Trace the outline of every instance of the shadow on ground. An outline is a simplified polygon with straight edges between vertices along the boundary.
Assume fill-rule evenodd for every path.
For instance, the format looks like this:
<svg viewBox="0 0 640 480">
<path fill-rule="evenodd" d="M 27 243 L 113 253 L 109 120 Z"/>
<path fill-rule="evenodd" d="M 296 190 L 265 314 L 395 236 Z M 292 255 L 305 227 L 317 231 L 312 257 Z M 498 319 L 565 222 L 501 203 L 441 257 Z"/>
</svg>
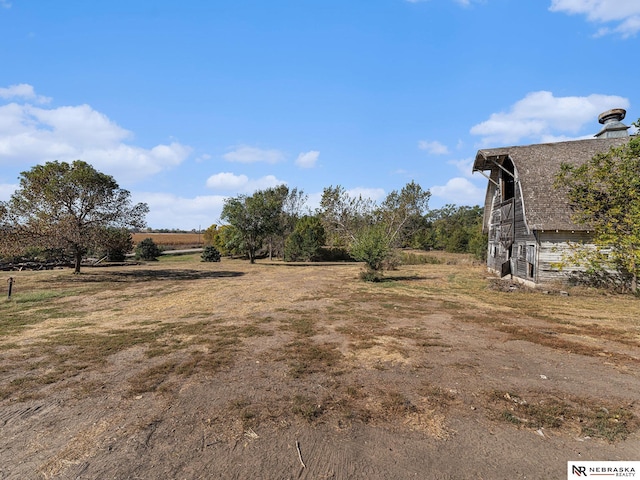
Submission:
<svg viewBox="0 0 640 480">
<path fill-rule="evenodd" d="M 245 273 L 234 271 L 203 271 L 188 269 L 133 269 L 125 271 L 105 272 L 84 272 L 80 275 L 76 276 L 75 280 L 81 282 L 117 282 L 140 281 L 175 280 L 197 280 L 219 278 L 229 278 L 242 276 Z"/>
</svg>

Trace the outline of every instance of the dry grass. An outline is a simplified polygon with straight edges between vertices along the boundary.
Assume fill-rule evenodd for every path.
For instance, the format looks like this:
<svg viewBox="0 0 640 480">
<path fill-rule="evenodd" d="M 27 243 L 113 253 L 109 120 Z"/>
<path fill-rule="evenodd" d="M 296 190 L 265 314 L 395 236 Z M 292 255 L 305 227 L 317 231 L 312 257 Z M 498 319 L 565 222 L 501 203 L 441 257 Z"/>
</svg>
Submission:
<svg viewBox="0 0 640 480">
<path fill-rule="evenodd" d="M 171 249 L 178 249 L 197 248 L 203 246 L 203 235 L 196 233 L 134 233 L 132 235 L 134 244 L 137 244 L 141 241 L 147 238 L 151 238 L 160 248 L 168 250 Z"/>
<path fill-rule="evenodd" d="M 461 330 L 465 327 L 559 351 L 603 359 L 618 365 L 637 365 L 640 340 L 640 301 L 581 289 L 569 290 L 569 296 L 547 295 L 537 291 L 498 291 L 490 289 L 484 269 L 465 256 L 434 255 L 433 259 L 386 273 L 384 281 L 374 285 L 357 280 L 358 264 L 300 266 L 263 262 L 253 266 L 244 261 L 224 259 L 220 264 L 206 264 L 190 256 L 151 265 L 86 269 L 82 275 L 72 275 L 69 270 L 16 273 L 13 300 L 0 302 L 0 399 L 24 400 L 69 391 L 76 397 L 91 396 L 116 356 L 127 354 L 135 358 L 122 381 L 128 395 L 169 394 L 190 378 L 213 378 L 223 372 L 245 374 L 251 365 L 269 364 L 270 382 L 278 382 L 284 392 L 260 403 L 241 393 L 226 408 L 247 428 L 288 415 L 310 422 L 335 421 L 341 428 L 355 422 L 380 422 L 424 431 L 440 438 L 446 435 L 446 415 L 462 404 L 461 396 L 435 378 L 416 382 L 416 371 L 442 368 L 458 380 L 468 378 L 483 367 L 483 362 L 460 351 L 455 333 L 445 333 L 445 322 Z M 609 404 L 541 391 L 522 404 L 506 397 L 506 390 L 497 390 L 484 398 L 494 415 L 522 427 L 568 429 L 581 423 L 581 434 L 617 441 L 639 428 L 631 406 L 620 403 Z"/>
<path fill-rule="evenodd" d="M 628 404 L 613 404 L 609 402 L 601 402 L 588 399 L 554 395 L 543 395 L 532 393 L 528 395 L 522 395 L 499 391 L 489 393 L 490 402 L 495 409 L 495 414 L 503 420 L 516 425 L 535 429 L 566 430 L 576 432 L 579 436 L 594 438 L 602 438 L 612 443 L 626 438 L 640 427 L 639 419 L 630 412 Z"/>
</svg>

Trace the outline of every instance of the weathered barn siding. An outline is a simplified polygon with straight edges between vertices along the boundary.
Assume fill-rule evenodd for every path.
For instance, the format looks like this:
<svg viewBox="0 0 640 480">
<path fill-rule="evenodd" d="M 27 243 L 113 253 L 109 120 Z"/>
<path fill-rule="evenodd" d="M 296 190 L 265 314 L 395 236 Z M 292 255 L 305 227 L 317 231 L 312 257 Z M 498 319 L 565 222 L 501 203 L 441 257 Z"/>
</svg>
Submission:
<svg viewBox="0 0 640 480">
<path fill-rule="evenodd" d="M 584 243 L 589 244 L 592 240 L 592 236 L 584 231 L 577 231 L 573 232 L 567 231 L 546 231 L 538 233 L 539 243 L 538 266 L 539 271 L 537 283 L 543 283 L 558 280 L 566 280 L 568 276 L 572 271 L 581 270 L 578 266 L 569 266 L 561 269 L 557 266 L 563 261 L 563 255 L 570 253 L 569 243 Z"/>
<path fill-rule="evenodd" d="M 506 271 L 507 263 L 509 272 L 517 277 L 533 279 L 533 271 L 530 267 L 531 263 L 535 266 L 536 238 L 528 229 L 526 224 L 524 208 L 520 186 L 518 181 L 516 181 L 514 197 L 500 202 L 503 195 L 499 186 L 495 188 L 488 228 L 488 268 L 502 276 Z M 499 172 L 498 178 L 502 181 L 503 172 Z"/>
</svg>

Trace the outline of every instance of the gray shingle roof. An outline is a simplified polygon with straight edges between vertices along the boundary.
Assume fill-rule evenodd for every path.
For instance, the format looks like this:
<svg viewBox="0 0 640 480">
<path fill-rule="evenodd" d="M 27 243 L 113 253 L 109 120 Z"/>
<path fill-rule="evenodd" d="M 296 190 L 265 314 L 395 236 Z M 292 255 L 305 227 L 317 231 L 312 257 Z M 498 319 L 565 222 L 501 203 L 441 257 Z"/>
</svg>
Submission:
<svg viewBox="0 0 640 480">
<path fill-rule="evenodd" d="M 509 157 L 515 166 L 516 176 L 520 181 L 524 204 L 526 222 L 530 230 L 587 230 L 585 226 L 578 225 L 571 221 L 572 213 L 567 201 L 564 190 L 554 188 L 553 184 L 561 163 L 583 164 L 599 153 L 607 152 L 610 148 L 627 143 L 630 137 L 624 138 L 604 138 L 522 146 L 517 146 L 478 150 L 472 171 L 481 171 L 492 170 L 494 179 L 496 167 L 492 160 L 501 162 L 505 157 Z M 485 209 L 490 207 L 491 198 L 487 195 Z"/>
</svg>

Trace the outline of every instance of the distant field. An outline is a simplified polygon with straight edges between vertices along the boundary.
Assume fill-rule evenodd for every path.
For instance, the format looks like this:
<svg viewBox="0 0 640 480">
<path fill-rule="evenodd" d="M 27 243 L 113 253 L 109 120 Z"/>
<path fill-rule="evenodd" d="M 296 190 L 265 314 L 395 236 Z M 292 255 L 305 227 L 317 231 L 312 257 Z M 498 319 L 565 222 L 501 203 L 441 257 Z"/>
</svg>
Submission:
<svg viewBox="0 0 640 480">
<path fill-rule="evenodd" d="M 133 240 L 136 245 L 141 241 L 147 238 L 151 238 L 159 247 L 166 249 L 178 249 L 202 247 L 203 235 L 195 233 L 133 233 Z"/>
</svg>

